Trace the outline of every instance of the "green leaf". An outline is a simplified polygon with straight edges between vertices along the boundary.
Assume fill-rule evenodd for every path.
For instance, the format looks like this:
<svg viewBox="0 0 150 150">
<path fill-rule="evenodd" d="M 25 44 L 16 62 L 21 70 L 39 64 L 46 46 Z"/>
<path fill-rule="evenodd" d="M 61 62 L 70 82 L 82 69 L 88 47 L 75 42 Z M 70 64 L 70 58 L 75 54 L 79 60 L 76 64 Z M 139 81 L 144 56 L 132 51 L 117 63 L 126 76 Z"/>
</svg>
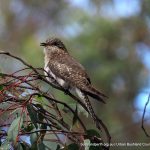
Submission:
<svg viewBox="0 0 150 150">
<path fill-rule="evenodd" d="M 31 104 L 28 104 L 27 107 L 27 109 L 29 113 L 30 118 L 35 127 L 38 128 L 36 121 L 37 122 L 38 121 L 37 112 L 36 112 Z"/>
<path fill-rule="evenodd" d="M 77 123 L 78 117 L 78 108 L 76 104 L 76 106 L 75 113 L 73 117 L 73 121 L 72 124 L 75 125 L 76 121 Z"/>
<path fill-rule="evenodd" d="M 5 86 L 1 85 L 0 86 L 0 91 L 4 89 L 2 88 Z"/>
<path fill-rule="evenodd" d="M 9 141 L 5 140 L 2 145 L 1 144 L 0 150 L 7 150 L 11 149 L 11 143 Z"/>
<path fill-rule="evenodd" d="M 22 129 L 26 132 L 29 132 L 33 130 L 34 128 L 33 124 L 30 124 L 26 127 Z"/>
<path fill-rule="evenodd" d="M 0 73 L 0 77 L 2 77 L 2 78 L 6 76 L 2 73 Z"/>
<path fill-rule="evenodd" d="M 31 148 L 29 149 L 34 150 L 38 150 L 37 142 L 35 142 L 31 144 Z"/>
<path fill-rule="evenodd" d="M 68 150 L 79 150 L 79 145 L 78 145 L 74 143 L 71 144 L 67 146 Z"/>
<path fill-rule="evenodd" d="M 41 95 L 37 95 L 38 100 L 42 101 L 42 96 Z"/>
<path fill-rule="evenodd" d="M 38 135 L 37 133 L 34 133 L 30 135 L 30 141 L 32 146 L 34 144 L 37 143 Z M 36 130 L 34 130 L 35 132 Z M 38 145 L 36 144 L 36 145 Z M 36 146 L 34 145 L 34 146 Z"/>
<path fill-rule="evenodd" d="M 65 144 L 63 148 L 60 150 L 68 150 L 68 148 L 66 144 Z"/>
<path fill-rule="evenodd" d="M 17 143 L 19 144 L 17 145 L 16 149 L 20 150 L 24 150 L 23 145 L 22 147 L 21 143 Z"/>
<path fill-rule="evenodd" d="M 90 146 L 91 145 L 89 148 L 89 150 L 102 150 L 103 149 L 102 145 L 99 144 L 101 143 L 95 143 L 94 141 L 94 144 L 92 140 L 89 142 L 91 142 Z M 89 129 L 91 130 L 87 130 L 87 138 L 89 138 L 89 139 L 95 136 L 99 138 L 100 138 L 100 134 L 95 130 L 93 129 Z"/>
<path fill-rule="evenodd" d="M 99 137 L 100 137 L 100 135 L 97 131 L 93 129 L 89 129 L 88 131 L 87 129 L 87 134 L 89 138 L 94 136 Z"/>
<path fill-rule="evenodd" d="M 37 112 L 37 118 L 38 118 L 38 120 L 42 122 L 45 117 L 44 117 L 45 116 L 45 110 L 43 109 L 43 106 L 41 104 L 35 104 L 35 105 L 38 108 L 39 111 Z M 39 113 L 40 112 L 40 113 Z"/>
<path fill-rule="evenodd" d="M 88 119 L 89 114 L 82 106 L 78 104 L 78 113 L 83 113 L 83 115 L 85 115 Z"/>
<path fill-rule="evenodd" d="M 89 150 L 90 142 L 90 140 L 89 139 L 85 139 L 83 145 L 85 148 L 85 150 Z"/>
<path fill-rule="evenodd" d="M 29 150 L 30 148 L 28 144 L 24 142 L 20 142 L 19 145 L 20 143 L 20 148 L 21 146 L 23 150 Z M 19 148 L 18 150 L 20 150 Z"/>
<path fill-rule="evenodd" d="M 46 130 L 47 129 L 47 125 L 46 124 L 42 124 L 40 128 L 41 129 L 45 129 Z"/>
<path fill-rule="evenodd" d="M 8 136 L 8 140 L 13 141 L 15 141 L 18 134 L 19 124 L 21 128 L 22 124 L 23 121 L 21 117 L 19 117 L 15 119 L 12 123 L 8 130 L 8 134 L 7 132 Z"/>
<path fill-rule="evenodd" d="M 59 143 L 48 140 L 43 140 L 43 142 L 47 148 L 47 149 L 56 150 L 58 144 Z M 54 134 L 48 134 L 47 133 L 46 138 L 53 139 L 57 138 L 56 137 L 56 135 Z"/>
<path fill-rule="evenodd" d="M 42 105 L 44 101 L 43 102 L 43 97 L 41 95 L 37 95 L 35 98 L 37 102 L 41 103 Z"/>
<path fill-rule="evenodd" d="M 46 133 L 47 125 L 46 124 L 42 124 L 40 128 L 41 129 L 45 129 L 42 131 L 40 131 L 41 137 L 42 142 Z"/>
<path fill-rule="evenodd" d="M 80 148 L 78 147 L 80 146 L 74 143 L 71 144 L 67 146 L 66 144 L 65 147 L 60 150 L 79 150 Z M 59 150 L 59 149 L 58 148 L 58 150 Z"/>
<path fill-rule="evenodd" d="M 37 145 L 38 149 L 39 150 L 45 150 L 46 148 L 43 142 L 41 142 Z"/>
<path fill-rule="evenodd" d="M 58 144 L 56 150 L 60 150 L 61 146 L 60 148 L 60 144 L 59 146 Z"/>
<path fill-rule="evenodd" d="M 91 146 L 90 145 L 89 150 L 103 150 L 103 147 L 102 146 L 98 146 L 94 145 L 96 146 Z"/>
</svg>

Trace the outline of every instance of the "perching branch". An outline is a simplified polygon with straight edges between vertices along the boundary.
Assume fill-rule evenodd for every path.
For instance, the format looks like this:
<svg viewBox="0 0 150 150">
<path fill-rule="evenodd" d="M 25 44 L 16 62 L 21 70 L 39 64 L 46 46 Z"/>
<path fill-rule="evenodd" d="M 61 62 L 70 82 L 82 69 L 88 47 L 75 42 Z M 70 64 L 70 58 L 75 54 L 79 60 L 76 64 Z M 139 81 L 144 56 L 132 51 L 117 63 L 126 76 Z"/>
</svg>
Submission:
<svg viewBox="0 0 150 150">
<path fill-rule="evenodd" d="M 0 55 L 6 55 L 17 60 L 22 63 L 25 67 L 13 73 L 9 74 L 4 73 L 0 73 L 0 106 L 5 104 L 7 106 L 3 108 L 0 107 L 0 116 L 2 116 L 6 113 L 11 112 L 8 117 L 11 117 L 14 112 L 20 113 L 20 118 L 25 119 L 24 121 L 23 127 L 20 126 L 18 130 L 18 134 L 16 138 L 17 140 L 22 135 L 37 133 L 38 141 L 44 139 L 42 138 L 50 133 L 56 135 L 56 139 L 60 145 L 63 145 L 64 138 L 68 138 L 73 142 L 79 145 L 83 142 L 85 138 L 89 138 L 91 140 L 96 142 L 103 143 L 102 138 L 94 136 L 92 137 L 88 135 L 87 131 L 86 126 L 80 118 L 75 110 L 72 109 L 69 105 L 62 101 L 58 100 L 53 96 L 51 92 L 43 91 L 40 84 L 37 82 L 41 81 L 51 86 L 64 92 L 75 101 L 79 104 L 88 112 L 88 110 L 83 102 L 77 97 L 68 91 L 64 90 L 55 80 L 53 84 L 46 80 L 46 76 L 42 73 L 47 71 L 42 68 L 35 68 L 20 58 L 9 53 L 8 52 L 0 51 Z M 97 120 L 101 126 L 101 130 L 105 131 L 108 142 L 108 146 L 110 142 L 110 135 L 107 128 L 101 119 L 96 116 Z M 72 120 L 74 115 L 75 119 L 75 122 L 78 122 L 78 128 L 74 124 L 67 122 L 65 118 Z M 6 132 L 0 132 L 0 137 L 4 137 L 7 136 Z M 61 106 L 70 111 L 67 115 L 64 110 L 59 108 Z M 59 138 L 58 133 L 64 135 L 63 140 Z M 19 75 L 23 71 L 27 70 L 27 73 L 23 75 Z M 0 126 L 2 127 L 6 126 L 6 123 L 2 124 L 0 119 Z M 102 146 L 103 149 L 108 149 L 110 147 Z M 10 128 L 10 124 L 8 122 L 7 127 Z M 79 128 L 81 132 L 76 132 Z M 20 119 L 19 124 L 21 124 L 21 119 Z M 33 130 L 29 130 L 30 127 Z M 33 126 L 32 128 L 29 126 Z"/>
</svg>

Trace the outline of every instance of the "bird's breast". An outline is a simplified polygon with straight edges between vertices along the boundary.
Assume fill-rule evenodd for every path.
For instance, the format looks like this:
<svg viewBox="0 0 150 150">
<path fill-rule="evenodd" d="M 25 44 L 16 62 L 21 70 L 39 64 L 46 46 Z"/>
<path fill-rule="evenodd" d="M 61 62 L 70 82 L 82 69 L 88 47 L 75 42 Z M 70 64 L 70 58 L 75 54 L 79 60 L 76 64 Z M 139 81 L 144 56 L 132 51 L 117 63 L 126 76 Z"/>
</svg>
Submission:
<svg viewBox="0 0 150 150">
<path fill-rule="evenodd" d="M 58 84 L 62 87 L 66 89 L 68 88 L 69 84 L 69 83 L 55 75 L 47 65 L 45 65 L 44 70 L 46 71 L 45 74 L 47 76 L 51 76 L 49 77 L 46 77 L 47 80 L 51 82 L 51 78 L 49 78 L 51 77 L 57 81 Z"/>
</svg>

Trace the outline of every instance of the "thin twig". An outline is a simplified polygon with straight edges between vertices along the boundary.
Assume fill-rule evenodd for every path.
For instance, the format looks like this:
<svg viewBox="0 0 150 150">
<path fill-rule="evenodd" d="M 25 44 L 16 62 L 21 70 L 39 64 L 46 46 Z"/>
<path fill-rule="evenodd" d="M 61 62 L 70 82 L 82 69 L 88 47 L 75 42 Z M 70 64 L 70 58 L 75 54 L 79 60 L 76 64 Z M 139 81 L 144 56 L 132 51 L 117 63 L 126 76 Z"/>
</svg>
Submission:
<svg viewBox="0 0 150 150">
<path fill-rule="evenodd" d="M 150 99 L 150 92 L 146 103 L 144 109 L 142 117 L 142 126 L 141 126 L 144 132 L 147 137 L 150 137 L 150 136 L 146 130 L 144 126 L 144 122 L 146 110 L 148 103 L 149 105 Z"/>
<path fill-rule="evenodd" d="M 19 61 L 23 64 L 24 64 L 26 68 L 18 70 L 12 74 L 5 74 L 1 73 L 1 76 L 8 77 L 9 81 L 8 80 L 4 83 L 0 85 L 4 85 L 2 86 L 7 87 L 0 91 L 2 94 L 2 99 L 6 99 L 1 102 L 2 103 L 10 100 L 13 102 L 17 102 L 17 106 L 20 107 L 26 107 L 27 104 L 30 100 L 30 104 L 35 106 L 34 107 L 36 108 L 36 105 L 33 103 L 32 102 L 31 98 L 37 95 L 38 96 L 43 97 L 47 100 L 52 104 L 53 108 L 56 112 L 57 115 L 63 118 L 60 111 L 58 107 L 58 104 L 60 104 L 69 109 L 73 115 L 75 115 L 75 111 L 69 106 L 64 102 L 58 100 L 54 98 L 52 94 L 43 92 L 40 88 L 33 83 L 33 81 L 38 80 L 38 79 L 41 80 L 55 88 L 64 92 L 65 94 L 66 92 L 66 90 L 62 87 L 55 81 L 52 83 L 47 80 L 45 75 L 40 74 L 39 70 L 40 71 L 48 73 L 42 68 L 35 68 L 31 65 L 26 62 L 20 58 L 11 54 L 8 52 L 0 51 L 0 55 L 6 55 L 15 59 Z M 59 122 L 59 124 L 60 124 L 68 130 L 68 131 L 63 130 L 63 129 L 64 128 L 60 127 L 62 132 L 60 133 L 64 133 L 67 134 L 74 142 L 74 138 L 75 136 L 72 131 L 69 131 L 69 129 L 67 125 L 64 121 L 57 118 L 54 118 L 55 116 L 51 114 L 50 115 L 48 111 L 43 112 L 38 110 L 38 108 L 34 110 L 40 113 L 44 116 L 45 113 L 48 113 L 47 114 L 44 119 L 51 123 L 57 128 Z M 11 89 L 16 90 L 16 91 L 20 89 L 31 90 L 33 90 L 32 93 L 29 93 L 29 97 L 26 99 L 17 98 L 13 97 L 7 97 L 8 93 L 5 93 L 6 90 Z M 111 138 L 107 128 L 103 121 L 96 116 L 96 119 L 99 123 L 104 131 L 105 131 L 107 139 L 109 143 Z M 67 90 L 67 95 L 77 102 L 88 112 L 89 112 L 87 108 L 83 102 L 77 97 L 68 91 Z M 27 75 L 22 76 L 18 76 L 15 74 L 19 73 L 25 70 L 31 70 L 31 73 Z M 84 130 L 84 132 L 86 132 L 86 128 L 84 124 L 81 119 L 77 116 L 77 119 Z M 147 104 L 146 103 L 143 116 L 145 115 L 146 108 Z M 109 149 L 109 147 L 104 147 L 104 149 Z M 144 129 L 144 127 L 143 122 L 144 124 L 144 118 L 142 124 Z M 103 140 L 101 140 L 99 141 L 103 143 Z M 49 74 L 47 76 L 51 78 Z M 23 85 L 25 84 L 29 86 L 27 86 Z M 84 134 L 83 132 L 82 137 Z M 11 78 L 11 82 L 10 80 Z"/>
</svg>

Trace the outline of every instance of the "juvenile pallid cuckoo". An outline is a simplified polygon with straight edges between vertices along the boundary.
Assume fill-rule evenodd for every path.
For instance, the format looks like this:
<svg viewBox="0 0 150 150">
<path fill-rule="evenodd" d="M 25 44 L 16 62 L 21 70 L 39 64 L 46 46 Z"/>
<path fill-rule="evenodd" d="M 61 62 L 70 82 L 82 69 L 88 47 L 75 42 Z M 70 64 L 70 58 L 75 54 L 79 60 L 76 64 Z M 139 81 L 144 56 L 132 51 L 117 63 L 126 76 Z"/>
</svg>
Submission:
<svg viewBox="0 0 150 150">
<path fill-rule="evenodd" d="M 52 78 L 62 87 L 67 90 L 70 91 L 75 91 L 76 93 L 79 97 L 86 105 L 90 114 L 96 123 L 96 117 L 89 100 L 88 97 L 89 96 L 93 97 L 93 98 L 98 100 L 104 103 L 104 99 L 108 97 L 104 95 L 104 94 L 92 86 L 90 79 L 86 72 L 85 68 L 75 59 L 69 54 L 67 49 L 61 40 L 57 38 L 50 38 L 45 41 L 40 45 L 44 47 L 45 60 L 45 64 L 44 69 L 46 71 L 45 74 L 47 76 L 47 80 L 50 82 L 53 82 Z M 51 78 L 49 77 L 48 77 L 47 72 Z"/>
</svg>

